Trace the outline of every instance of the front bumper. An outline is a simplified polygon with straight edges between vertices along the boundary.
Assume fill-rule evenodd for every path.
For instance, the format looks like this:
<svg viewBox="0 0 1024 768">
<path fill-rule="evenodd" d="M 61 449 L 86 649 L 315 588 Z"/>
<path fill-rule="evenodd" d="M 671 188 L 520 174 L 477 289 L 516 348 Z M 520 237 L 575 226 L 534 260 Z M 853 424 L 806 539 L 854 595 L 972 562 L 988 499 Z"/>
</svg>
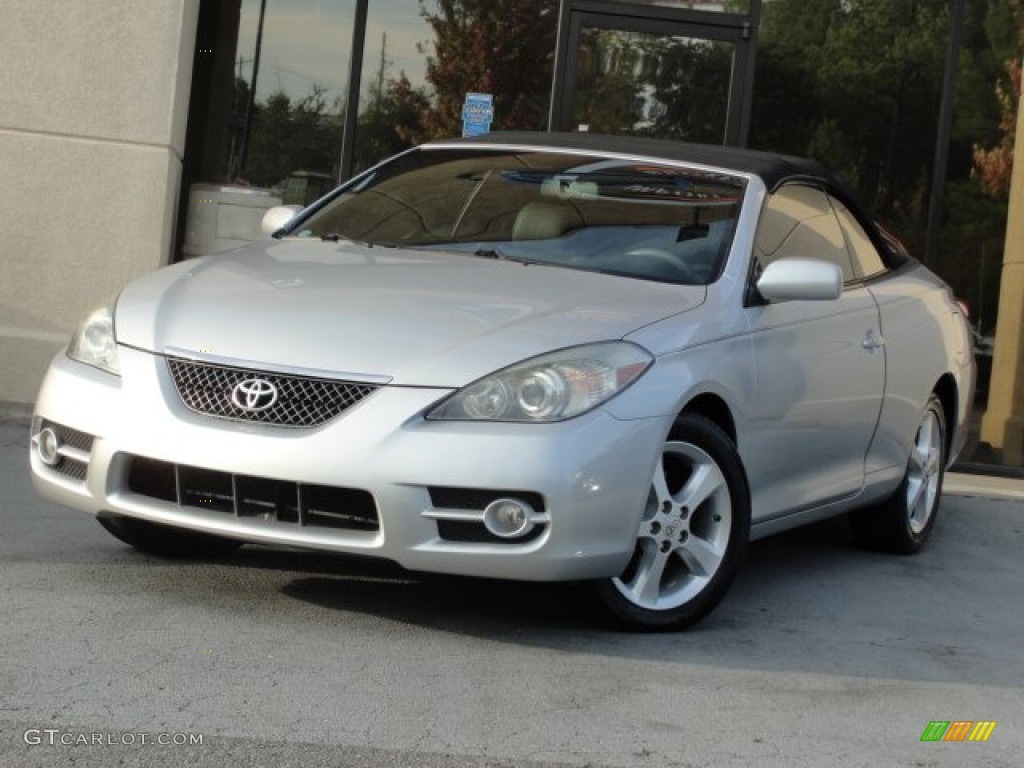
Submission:
<svg viewBox="0 0 1024 768">
<path fill-rule="evenodd" d="M 72 437 L 63 451 L 70 461 L 52 467 L 33 449 L 30 458 L 34 485 L 41 494 L 59 503 L 95 514 L 117 514 L 243 540 L 386 558 L 410 569 L 486 577 L 533 580 L 598 578 L 620 574 L 631 555 L 655 460 L 670 423 L 663 418 L 622 421 L 600 409 L 570 421 L 542 425 L 435 422 L 423 420 L 421 413 L 450 390 L 386 386 L 321 427 L 298 429 L 237 422 L 195 414 L 182 404 L 169 377 L 165 358 L 120 346 L 121 378 L 113 377 L 58 354 L 48 371 L 37 401 L 32 433 L 35 438 L 44 424 L 53 424 Z M 200 474 L 222 480 L 228 489 L 262 485 L 269 478 L 286 488 L 342 488 L 362 493 L 375 507 L 377 525 L 343 529 L 312 524 L 304 515 L 240 514 L 238 502 L 211 506 L 207 497 L 141 492 L 131 470 L 141 458 L 172 469 L 178 478 Z M 538 532 L 521 540 L 471 540 L 445 533 L 444 520 L 473 519 L 474 499 L 493 498 L 494 494 L 526 497 L 537 510 Z M 438 503 L 439 490 L 470 499 L 456 511 Z"/>
</svg>

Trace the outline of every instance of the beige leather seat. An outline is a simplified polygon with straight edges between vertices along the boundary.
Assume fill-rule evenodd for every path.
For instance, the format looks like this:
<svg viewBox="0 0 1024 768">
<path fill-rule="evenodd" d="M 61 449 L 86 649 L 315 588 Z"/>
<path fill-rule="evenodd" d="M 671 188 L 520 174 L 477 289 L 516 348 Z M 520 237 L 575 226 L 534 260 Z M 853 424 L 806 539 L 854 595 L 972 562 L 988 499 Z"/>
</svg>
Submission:
<svg viewBox="0 0 1024 768">
<path fill-rule="evenodd" d="M 572 230 L 583 226 L 584 222 L 580 213 L 573 205 L 563 202 L 549 202 L 544 201 L 527 203 L 519 212 L 513 226 L 513 240 L 541 240 L 558 238 Z"/>
</svg>

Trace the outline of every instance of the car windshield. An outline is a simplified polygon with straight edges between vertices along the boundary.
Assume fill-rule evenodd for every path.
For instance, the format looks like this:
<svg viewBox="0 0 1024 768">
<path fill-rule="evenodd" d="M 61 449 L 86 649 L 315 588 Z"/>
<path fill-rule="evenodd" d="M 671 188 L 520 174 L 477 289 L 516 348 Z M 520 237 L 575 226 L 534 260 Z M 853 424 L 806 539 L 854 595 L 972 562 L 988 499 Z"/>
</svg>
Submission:
<svg viewBox="0 0 1024 768">
<path fill-rule="evenodd" d="M 327 204 L 293 224 L 286 235 L 299 238 L 348 239 L 375 245 L 462 252 L 469 256 L 513 260 L 683 284 L 707 284 L 717 277 L 732 237 L 745 184 L 741 177 L 667 164 L 549 151 L 467 148 L 425 148 L 403 155 L 359 178 Z"/>
</svg>

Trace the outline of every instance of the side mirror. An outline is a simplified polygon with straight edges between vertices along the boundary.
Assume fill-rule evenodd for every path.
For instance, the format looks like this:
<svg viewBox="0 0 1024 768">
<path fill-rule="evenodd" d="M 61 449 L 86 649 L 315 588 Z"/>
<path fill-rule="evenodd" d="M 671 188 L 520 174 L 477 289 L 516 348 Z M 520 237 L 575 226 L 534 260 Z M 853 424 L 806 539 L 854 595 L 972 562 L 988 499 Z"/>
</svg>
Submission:
<svg viewBox="0 0 1024 768">
<path fill-rule="evenodd" d="M 764 299 L 771 302 L 801 301 L 821 301 L 837 299 L 841 295 L 843 284 L 842 271 L 836 264 L 815 259 L 785 258 L 768 264 L 755 285 Z"/>
<path fill-rule="evenodd" d="M 261 222 L 261 229 L 264 235 L 271 235 L 278 230 L 287 224 L 302 207 L 298 205 L 283 205 L 273 207 L 267 210 L 263 216 Z"/>
</svg>

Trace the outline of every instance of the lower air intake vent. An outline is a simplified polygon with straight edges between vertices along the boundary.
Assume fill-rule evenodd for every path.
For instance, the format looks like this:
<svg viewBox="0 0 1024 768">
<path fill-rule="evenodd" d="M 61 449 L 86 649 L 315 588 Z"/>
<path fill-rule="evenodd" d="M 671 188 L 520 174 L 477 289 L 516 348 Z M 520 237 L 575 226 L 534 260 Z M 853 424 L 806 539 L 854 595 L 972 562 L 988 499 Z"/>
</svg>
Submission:
<svg viewBox="0 0 1024 768">
<path fill-rule="evenodd" d="M 299 525 L 362 531 L 377 531 L 379 527 L 378 513 L 372 495 L 363 490 L 308 484 L 222 472 L 135 456 L 130 461 L 128 487 L 134 493 L 192 508 L 213 510 L 241 518 L 258 518 Z"/>
</svg>

